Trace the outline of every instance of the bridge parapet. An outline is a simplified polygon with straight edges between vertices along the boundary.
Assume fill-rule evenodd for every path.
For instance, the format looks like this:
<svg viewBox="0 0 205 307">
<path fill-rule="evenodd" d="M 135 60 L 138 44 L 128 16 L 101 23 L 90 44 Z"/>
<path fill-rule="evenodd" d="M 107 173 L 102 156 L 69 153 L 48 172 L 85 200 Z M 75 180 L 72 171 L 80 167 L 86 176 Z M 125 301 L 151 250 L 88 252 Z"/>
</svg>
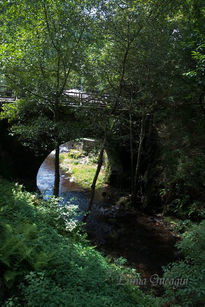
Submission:
<svg viewBox="0 0 205 307">
<path fill-rule="evenodd" d="M 9 88 L 10 87 L 4 85 L 0 85 L 0 104 L 12 102 L 16 100 L 16 97 L 14 95 L 13 90 Z"/>
<path fill-rule="evenodd" d="M 71 89 L 69 90 L 65 90 L 62 97 L 61 101 L 61 105 L 64 107 L 71 108 L 79 108 L 77 107 L 92 109 L 109 109 L 115 100 L 116 102 L 116 97 L 113 97 L 109 95 L 97 92 L 91 92 L 87 93 L 77 89 Z M 8 90 L 8 91 L 5 90 L 6 86 L 2 91 L 0 85 L 0 105 L 7 103 L 13 102 L 17 100 L 17 99 L 18 98 L 13 96 L 13 91 L 9 89 Z M 124 104 L 122 98 L 118 98 L 118 111 L 128 111 L 128 109 Z"/>
</svg>

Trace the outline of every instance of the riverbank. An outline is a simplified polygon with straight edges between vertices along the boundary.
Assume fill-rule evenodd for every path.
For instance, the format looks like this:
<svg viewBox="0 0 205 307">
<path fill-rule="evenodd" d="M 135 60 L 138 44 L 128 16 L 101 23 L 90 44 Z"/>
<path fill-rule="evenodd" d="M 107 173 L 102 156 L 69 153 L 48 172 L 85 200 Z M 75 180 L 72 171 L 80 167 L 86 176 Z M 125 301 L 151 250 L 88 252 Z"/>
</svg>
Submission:
<svg viewBox="0 0 205 307">
<path fill-rule="evenodd" d="M 163 273 L 162 267 L 170 263 L 179 259 L 180 254 L 175 245 L 180 237 L 172 225 L 166 222 L 161 214 L 150 216 L 145 214 L 133 208 L 126 209 L 115 205 L 106 208 L 105 206 L 94 208 L 87 220 L 86 229 L 89 238 L 99 251 L 113 259 L 120 257 L 124 257 L 127 261 L 126 265 L 131 268 L 136 269 L 140 274 L 143 279 L 149 280 L 152 275 L 156 274 L 161 277 Z M 162 294 L 162 287 L 157 287 L 151 288 L 151 284 L 149 282 L 144 285 L 140 285 L 143 290 L 147 291 L 154 290 L 156 294 Z"/>
<path fill-rule="evenodd" d="M 70 177 L 70 181 L 80 185 L 81 187 L 85 189 L 89 189 L 91 187 L 94 176 L 96 171 L 98 158 L 96 153 L 91 152 L 89 155 L 82 151 L 75 149 L 71 149 L 70 151 L 65 153 L 65 152 L 60 154 L 60 165 L 61 169 L 64 173 Z M 105 155 L 104 158 L 104 165 L 103 165 L 99 174 L 98 179 L 96 185 L 96 189 L 102 188 L 105 186 L 106 174 L 105 166 L 107 162 L 106 163 L 107 159 Z"/>
</svg>

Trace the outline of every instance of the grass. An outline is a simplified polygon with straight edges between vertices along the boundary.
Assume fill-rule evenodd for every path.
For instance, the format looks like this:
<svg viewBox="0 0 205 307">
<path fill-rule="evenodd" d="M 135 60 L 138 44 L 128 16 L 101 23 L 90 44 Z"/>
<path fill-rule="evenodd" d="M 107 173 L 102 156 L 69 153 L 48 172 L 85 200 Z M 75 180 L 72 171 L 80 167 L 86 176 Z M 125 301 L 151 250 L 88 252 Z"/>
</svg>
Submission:
<svg viewBox="0 0 205 307">
<path fill-rule="evenodd" d="M 91 187 L 93 179 L 94 178 L 97 166 L 97 155 L 95 154 L 85 155 L 84 153 L 77 150 L 72 150 L 68 153 L 61 153 L 60 156 L 60 163 L 61 169 L 65 172 L 70 174 L 74 179 L 74 181 L 86 189 Z M 97 180 L 96 189 L 102 188 L 105 180 L 105 171 L 103 166 Z M 105 159 L 106 161 L 106 156 Z"/>
</svg>

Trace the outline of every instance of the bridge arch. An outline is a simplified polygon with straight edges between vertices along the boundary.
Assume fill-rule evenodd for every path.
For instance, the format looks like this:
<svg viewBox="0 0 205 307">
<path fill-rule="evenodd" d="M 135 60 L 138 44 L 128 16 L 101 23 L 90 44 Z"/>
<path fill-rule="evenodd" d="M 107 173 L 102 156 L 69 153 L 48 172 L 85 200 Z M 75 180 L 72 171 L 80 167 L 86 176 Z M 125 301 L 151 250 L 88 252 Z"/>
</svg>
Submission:
<svg viewBox="0 0 205 307">
<path fill-rule="evenodd" d="M 99 140 L 87 138 L 81 138 L 76 140 L 71 140 L 65 143 L 60 145 L 60 154 L 63 153 L 63 158 L 67 157 L 66 158 L 67 165 L 69 162 L 69 158 L 65 155 L 73 150 L 78 154 L 82 153 L 84 158 L 78 160 L 77 164 L 81 164 L 80 169 L 84 168 L 83 167 L 82 163 L 86 165 L 89 160 L 89 166 L 90 164 L 89 154 L 95 150 L 97 158 L 97 152 L 99 152 L 101 147 Z M 54 184 L 55 162 L 55 149 L 46 156 L 44 160 L 40 166 L 36 177 L 36 181 L 38 188 L 41 192 L 46 192 L 46 188 L 48 194 L 52 193 Z M 119 186 L 120 179 L 123 172 L 122 168 L 120 164 L 116 165 L 116 152 L 114 157 L 113 154 L 113 147 L 111 152 L 108 145 L 105 149 L 105 154 L 106 160 L 103 166 L 105 179 L 105 183 L 109 184 L 112 186 Z M 65 176 L 65 171 L 61 170 L 60 183 L 60 195 L 63 183 L 61 182 L 65 182 L 64 178 L 61 178 Z M 94 169 L 92 167 L 93 174 L 93 178 L 97 164 L 97 160 L 96 165 Z M 69 182 L 69 177 L 70 176 L 66 175 L 67 178 Z M 88 160 L 86 164 L 86 159 Z M 87 170 L 90 171 L 90 169 Z"/>
<path fill-rule="evenodd" d="M 5 120 L 0 120 L 0 173 L 5 177 L 16 180 L 33 190 L 36 188 L 36 177 L 39 168 L 45 159 L 53 149 L 53 144 L 47 144 L 47 148 L 39 149 L 37 155 L 34 150 L 23 146 L 18 140 L 17 136 L 9 136 L 9 123 Z M 119 144 L 113 143 L 112 139 L 107 139 L 106 150 L 110 165 L 110 174 L 109 181 L 112 186 L 122 187 L 127 185 L 127 179 L 129 175 L 129 154 L 127 149 Z M 97 100 L 99 104 L 99 97 L 79 92 L 77 98 L 70 90 L 66 95 L 68 99 L 74 98 L 73 102 L 75 106 L 83 100 L 83 103 L 94 105 Z M 79 132 L 78 138 L 94 138 L 99 139 L 102 137 L 101 132 L 92 131 L 87 127 L 85 121 L 85 129 Z M 76 119 L 74 114 L 67 113 L 67 104 L 62 107 L 67 120 L 78 124 L 78 119 Z M 2 103 L 14 101 L 16 97 L 0 97 L 0 106 Z M 99 108 L 103 107 L 105 101 L 101 101 Z M 80 99 L 78 96 L 79 95 L 83 96 Z"/>
</svg>

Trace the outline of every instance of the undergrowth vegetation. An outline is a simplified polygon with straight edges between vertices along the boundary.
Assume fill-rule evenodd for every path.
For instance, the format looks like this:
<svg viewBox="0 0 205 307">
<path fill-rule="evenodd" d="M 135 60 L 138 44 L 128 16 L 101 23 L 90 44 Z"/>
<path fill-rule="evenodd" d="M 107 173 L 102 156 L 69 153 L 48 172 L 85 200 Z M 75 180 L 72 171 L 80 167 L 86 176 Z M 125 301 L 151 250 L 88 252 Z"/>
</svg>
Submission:
<svg viewBox="0 0 205 307">
<path fill-rule="evenodd" d="M 76 211 L 73 206 L 59 206 L 59 199 L 52 198 L 48 201 L 44 201 L 37 196 L 22 190 L 21 186 L 10 183 L 0 178 L 0 267 L 1 273 L 0 288 L 0 304 L 5 307 L 10 306 L 50 307 L 61 306 L 150 306 L 161 306 L 162 300 L 146 295 L 137 287 L 126 283 L 120 286 L 119 281 L 123 274 L 136 274 L 131 269 L 124 269 L 116 263 L 112 264 L 89 244 L 80 226 L 75 220 Z"/>
<path fill-rule="evenodd" d="M 1 273 L 0 282 L 0 303 L 2 307 L 15 306 L 45 307 L 66 306 L 151 306 L 180 306 L 184 307 L 195 306 L 202 306 L 205 298 L 205 255 L 204 251 L 205 221 L 198 224 L 193 224 L 183 233 L 181 241 L 177 245 L 179 249 L 184 255 L 184 259 L 164 268 L 165 290 L 163 298 L 157 298 L 146 294 L 130 281 L 140 277 L 135 270 L 124 266 L 124 259 L 118 259 L 112 263 L 88 243 L 81 224 L 76 221 L 77 207 L 70 205 L 62 204 L 61 200 L 53 197 L 46 201 L 31 193 L 24 191 L 21 185 L 11 183 L 0 178 L 0 269 Z M 180 286 L 169 281 L 187 280 L 187 283 Z"/>
<path fill-rule="evenodd" d="M 202 166 L 205 164 L 204 121 L 204 116 L 198 111 L 200 110 L 198 106 L 187 106 L 183 108 L 178 107 L 175 111 L 169 112 L 169 117 L 170 121 L 167 120 L 167 114 L 162 121 L 163 123 L 159 129 L 159 133 L 162 151 L 161 160 L 161 174 L 159 179 L 161 201 L 164 207 L 164 211 L 169 214 L 174 215 L 182 219 L 191 219 L 197 221 L 199 221 L 205 218 L 205 210 L 204 206 L 205 192 L 205 171 Z"/>
<path fill-rule="evenodd" d="M 187 280 L 187 284 L 183 287 L 176 287 L 173 292 L 173 286 L 167 283 L 165 287 L 166 289 L 165 294 L 169 301 L 172 305 L 185 306 L 204 306 L 205 298 L 205 243 L 204 239 L 205 235 L 205 221 L 203 221 L 198 225 L 192 225 L 191 228 L 183 233 L 181 241 L 177 245 L 178 249 L 184 254 L 185 259 L 175 263 L 171 264 L 165 268 L 164 278 L 169 281 L 174 280 Z"/>
</svg>

